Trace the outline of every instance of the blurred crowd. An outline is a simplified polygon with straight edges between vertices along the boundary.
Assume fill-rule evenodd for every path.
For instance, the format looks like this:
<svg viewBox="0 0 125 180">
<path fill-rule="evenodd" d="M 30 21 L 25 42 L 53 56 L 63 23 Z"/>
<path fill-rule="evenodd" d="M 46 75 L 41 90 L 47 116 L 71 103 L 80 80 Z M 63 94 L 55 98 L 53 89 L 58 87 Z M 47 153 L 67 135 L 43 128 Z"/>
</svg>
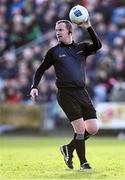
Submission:
<svg viewBox="0 0 125 180">
<path fill-rule="evenodd" d="M 29 97 L 30 88 L 32 83 L 32 78 L 35 71 L 42 61 L 45 54 L 49 48 L 57 44 L 54 29 L 56 21 L 60 19 L 69 19 L 68 15 L 71 8 L 72 7 L 77 4 L 83 4 L 89 11 L 92 24 L 102 42 L 103 46 L 99 52 L 95 55 L 90 56 L 87 60 L 86 69 L 87 73 L 86 82 L 86 86 L 92 98 L 95 103 L 112 101 L 113 102 L 125 101 L 125 4 L 124 0 L 81 0 L 76 1 L 72 0 L 0 0 L 0 103 L 8 103 L 12 104 L 21 103 L 29 104 L 32 103 Z M 53 67 L 46 71 L 39 85 L 39 93 L 38 103 L 43 103 L 56 102 L 56 95 L 55 76 Z M 89 38 L 87 32 L 82 30 L 75 25 L 73 25 L 74 31 L 74 39 L 78 42 L 82 39 L 88 42 Z"/>
</svg>

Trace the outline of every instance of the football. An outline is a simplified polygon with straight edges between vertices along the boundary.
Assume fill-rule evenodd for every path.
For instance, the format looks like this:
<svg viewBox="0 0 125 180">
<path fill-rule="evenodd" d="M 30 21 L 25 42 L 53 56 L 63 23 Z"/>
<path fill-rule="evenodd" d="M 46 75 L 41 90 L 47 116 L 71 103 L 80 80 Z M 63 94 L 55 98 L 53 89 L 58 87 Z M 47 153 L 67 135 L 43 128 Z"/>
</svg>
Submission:
<svg viewBox="0 0 125 180">
<path fill-rule="evenodd" d="M 77 5 L 75 6 L 71 9 L 69 13 L 69 17 L 71 21 L 72 22 L 76 24 L 79 24 L 87 21 L 89 17 L 89 15 L 88 10 L 84 7 L 80 5 Z"/>
</svg>

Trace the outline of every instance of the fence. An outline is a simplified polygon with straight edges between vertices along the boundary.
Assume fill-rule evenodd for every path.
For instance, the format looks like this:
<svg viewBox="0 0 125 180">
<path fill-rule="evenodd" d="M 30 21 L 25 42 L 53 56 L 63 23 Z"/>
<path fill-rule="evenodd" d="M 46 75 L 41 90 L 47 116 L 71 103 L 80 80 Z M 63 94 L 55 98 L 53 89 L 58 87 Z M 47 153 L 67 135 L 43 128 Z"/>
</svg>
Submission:
<svg viewBox="0 0 125 180">
<path fill-rule="evenodd" d="M 22 127 L 29 128 L 36 128 L 40 130 L 40 131 L 49 130 L 54 127 L 52 124 L 53 123 L 49 117 L 48 114 L 49 114 L 48 110 L 49 104 L 41 105 L 28 105 L 20 104 L 11 106 L 7 104 L 2 104 L 4 105 L 0 105 L 0 127 L 3 125 L 12 126 L 16 128 L 24 128 Z M 125 103 L 100 103 L 96 105 L 97 112 L 100 129 L 108 130 L 106 129 L 124 129 L 125 131 Z M 58 119 L 59 118 L 67 119 L 64 113 L 57 108 Z"/>
</svg>

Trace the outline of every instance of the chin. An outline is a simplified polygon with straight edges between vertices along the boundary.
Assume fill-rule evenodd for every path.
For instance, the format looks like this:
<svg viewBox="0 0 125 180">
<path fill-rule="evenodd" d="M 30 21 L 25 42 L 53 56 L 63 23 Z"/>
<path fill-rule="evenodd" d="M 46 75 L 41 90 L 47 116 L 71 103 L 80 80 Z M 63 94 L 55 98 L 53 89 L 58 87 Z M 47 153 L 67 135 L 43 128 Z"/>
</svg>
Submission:
<svg viewBox="0 0 125 180">
<path fill-rule="evenodd" d="M 65 41 L 60 40 L 60 43 L 65 43 Z"/>
</svg>

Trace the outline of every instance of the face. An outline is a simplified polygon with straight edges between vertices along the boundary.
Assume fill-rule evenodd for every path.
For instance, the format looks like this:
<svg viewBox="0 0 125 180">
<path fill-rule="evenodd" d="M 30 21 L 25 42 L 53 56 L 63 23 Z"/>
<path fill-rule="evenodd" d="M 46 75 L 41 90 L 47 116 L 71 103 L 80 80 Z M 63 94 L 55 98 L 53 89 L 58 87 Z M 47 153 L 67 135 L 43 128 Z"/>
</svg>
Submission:
<svg viewBox="0 0 125 180">
<path fill-rule="evenodd" d="M 71 33 L 68 32 L 70 31 L 66 28 L 66 24 L 64 23 L 58 23 L 60 24 L 56 24 L 55 30 L 57 39 L 59 42 L 68 43 L 70 41 Z"/>
</svg>

